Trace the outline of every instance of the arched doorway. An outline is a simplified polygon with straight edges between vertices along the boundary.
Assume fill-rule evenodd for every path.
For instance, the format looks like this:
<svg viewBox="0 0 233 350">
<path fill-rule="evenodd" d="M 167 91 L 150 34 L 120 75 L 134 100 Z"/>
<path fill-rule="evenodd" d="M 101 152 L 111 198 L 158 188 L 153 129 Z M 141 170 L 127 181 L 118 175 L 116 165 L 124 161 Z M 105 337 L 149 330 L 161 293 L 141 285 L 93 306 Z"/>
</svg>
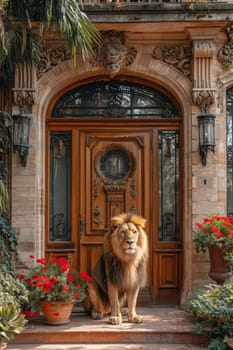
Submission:
<svg viewBox="0 0 233 350">
<path fill-rule="evenodd" d="M 140 298 L 141 302 L 151 304 L 179 304 L 182 276 L 183 246 L 183 237 L 181 229 L 182 215 L 182 202 L 181 125 L 182 121 L 176 103 L 167 93 L 146 85 L 127 81 L 113 80 L 89 83 L 72 89 L 58 99 L 47 122 L 48 128 L 48 160 L 47 203 L 48 213 L 46 221 L 46 255 L 54 253 L 69 257 L 73 265 L 78 267 L 83 271 L 91 272 L 102 252 L 103 237 L 108 228 L 110 216 L 126 211 L 133 211 L 145 217 L 147 221 L 147 228 L 150 250 L 150 260 L 148 268 L 148 287 L 142 291 Z"/>
</svg>

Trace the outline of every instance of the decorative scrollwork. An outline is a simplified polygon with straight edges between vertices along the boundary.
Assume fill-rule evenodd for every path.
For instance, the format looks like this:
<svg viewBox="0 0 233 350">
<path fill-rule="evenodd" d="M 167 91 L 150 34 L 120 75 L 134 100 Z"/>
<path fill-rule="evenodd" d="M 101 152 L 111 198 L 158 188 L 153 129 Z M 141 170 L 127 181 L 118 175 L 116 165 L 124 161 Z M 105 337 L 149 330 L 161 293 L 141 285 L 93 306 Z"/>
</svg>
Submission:
<svg viewBox="0 0 233 350">
<path fill-rule="evenodd" d="M 94 181 L 94 191 L 93 195 L 94 199 L 97 199 L 99 195 L 98 189 L 99 187 L 99 180 L 97 177 Z"/>
<path fill-rule="evenodd" d="M 136 189 L 136 183 L 135 179 L 132 179 L 130 186 L 131 187 L 131 191 L 130 192 L 132 197 L 135 198 L 136 198 L 137 194 Z"/>
<path fill-rule="evenodd" d="M 52 48 L 43 47 L 43 48 L 40 54 L 40 58 L 38 67 L 37 72 L 38 78 L 39 78 L 44 74 L 51 69 L 55 67 L 60 63 L 71 58 L 71 57 L 70 53 L 67 53 L 66 49 L 62 47 L 58 47 Z"/>
<path fill-rule="evenodd" d="M 27 88 L 21 89 L 15 89 L 17 88 L 11 90 L 13 90 L 13 97 L 15 105 L 19 106 L 20 112 L 23 113 L 29 113 L 35 101 L 35 90 L 31 89 L 25 89 Z"/>
<path fill-rule="evenodd" d="M 230 25 L 223 29 L 223 30 L 226 34 L 228 41 L 218 52 L 217 56 L 219 61 L 221 62 L 224 68 L 228 68 L 232 66 L 233 62 L 233 25 Z"/>
<path fill-rule="evenodd" d="M 160 60 L 164 62 L 172 65 L 183 73 L 185 76 L 190 77 L 191 73 L 191 64 L 192 54 L 191 47 L 189 46 L 161 46 L 163 47 L 158 47 L 154 48 L 152 55 L 153 58 L 156 59 Z"/>
<path fill-rule="evenodd" d="M 95 209 L 94 214 L 95 220 L 94 218 L 94 223 L 98 226 L 103 223 L 102 219 L 101 218 L 102 213 L 99 206 L 97 205 Z"/>
<path fill-rule="evenodd" d="M 209 109 L 211 104 L 213 104 L 214 100 L 214 98 L 215 90 L 201 89 L 193 89 L 193 102 L 204 112 L 208 112 Z"/>
</svg>

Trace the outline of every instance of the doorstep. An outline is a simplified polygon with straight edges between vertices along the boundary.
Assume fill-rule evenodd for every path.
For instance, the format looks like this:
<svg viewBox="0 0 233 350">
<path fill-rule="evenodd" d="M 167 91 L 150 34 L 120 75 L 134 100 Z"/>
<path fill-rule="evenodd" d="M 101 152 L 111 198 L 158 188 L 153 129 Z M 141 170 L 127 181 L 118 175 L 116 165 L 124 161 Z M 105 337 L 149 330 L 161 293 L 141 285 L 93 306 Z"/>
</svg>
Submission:
<svg viewBox="0 0 233 350">
<path fill-rule="evenodd" d="M 72 313 L 70 324 L 56 326 L 46 325 L 42 318 L 36 319 L 28 323 L 24 332 L 16 336 L 14 340 L 8 345 L 8 349 L 11 350 L 10 345 L 24 344 L 25 346 L 30 344 L 32 350 L 32 345 L 42 346 L 34 349 L 44 349 L 43 344 L 47 346 L 51 344 L 53 350 L 57 349 L 53 344 L 71 346 L 68 349 L 89 349 L 85 347 L 79 347 L 79 343 L 82 346 L 95 346 L 90 349 L 99 349 L 96 344 L 102 344 L 100 349 L 105 349 L 104 345 L 110 347 L 110 343 L 116 345 L 110 349 L 125 349 L 123 346 L 142 346 L 134 349 L 142 349 L 147 343 L 147 349 L 150 349 L 149 344 L 161 346 L 153 349 L 166 350 L 165 344 L 181 344 L 184 346 L 177 349 L 191 349 L 190 346 L 194 345 L 199 346 L 207 343 L 207 338 L 203 336 L 198 336 L 193 334 L 194 326 L 191 315 L 177 307 L 166 308 L 160 307 L 138 307 L 137 312 L 142 315 L 143 320 L 143 324 L 131 324 L 124 317 L 122 325 L 111 325 L 107 323 L 107 318 L 100 320 L 92 320 L 81 308 Z M 58 347 L 58 349 L 66 349 L 65 347 Z M 11 349 L 21 349 L 16 347 Z M 173 350 L 177 348 L 173 347 Z"/>
</svg>

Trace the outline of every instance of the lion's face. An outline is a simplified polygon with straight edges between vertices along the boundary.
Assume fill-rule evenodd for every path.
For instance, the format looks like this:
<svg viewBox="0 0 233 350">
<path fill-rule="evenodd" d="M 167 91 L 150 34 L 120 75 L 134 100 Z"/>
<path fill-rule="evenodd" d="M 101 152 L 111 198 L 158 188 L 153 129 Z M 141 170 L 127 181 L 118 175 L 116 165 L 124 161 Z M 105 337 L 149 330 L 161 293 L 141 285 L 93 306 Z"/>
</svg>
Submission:
<svg viewBox="0 0 233 350">
<path fill-rule="evenodd" d="M 111 219 L 111 231 L 107 237 L 107 242 L 108 250 L 112 250 L 115 255 L 121 260 L 125 261 L 129 261 L 140 260 L 143 256 L 147 254 L 147 238 L 144 229 L 145 224 L 146 220 L 139 216 L 130 214 L 122 214 Z"/>
<path fill-rule="evenodd" d="M 123 251 L 127 254 L 135 254 L 137 249 L 137 245 L 139 234 L 140 234 L 137 228 L 133 223 L 130 222 L 128 223 L 121 224 L 116 233 L 116 238 L 119 242 L 119 244 L 122 248 L 122 252 Z"/>
</svg>

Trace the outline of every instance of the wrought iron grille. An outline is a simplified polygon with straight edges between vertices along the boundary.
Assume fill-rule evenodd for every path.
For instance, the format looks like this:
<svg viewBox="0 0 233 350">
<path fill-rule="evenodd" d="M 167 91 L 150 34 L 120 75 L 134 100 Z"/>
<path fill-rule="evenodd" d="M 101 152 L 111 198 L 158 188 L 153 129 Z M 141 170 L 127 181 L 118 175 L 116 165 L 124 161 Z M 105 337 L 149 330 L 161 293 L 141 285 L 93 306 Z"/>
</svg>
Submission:
<svg viewBox="0 0 233 350">
<path fill-rule="evenodd" d="M 156 118 L 178 118 L 178 110 L 173 102 L 165 95 L 159 91 L 155 90 L 150 87 L 144 85 L 126 82 L 114 81 L 108 82 L 103 82 L 93 83 L 76 88 L 63 95 L 57 102 L 52 112 L 51 117 L 54 118 L 120 118 L 137 119 L 141 118 L 145 119 Z"/>
<path fill-rule="evenodd" d="M 226 130 L 227 136 L 226 134 L 227 146 L 227 210 L 228 214 L 233 214 L 233 88 L 231 88 L 227 90 L 227 121 Z"/>
<path fill-rule="evenodd" d="M 159 134 L 159 200 L 159 241 L 179 241 L 179 214 L 178 210 L 179 194 L 179 170 L 178 172 L 179 164 L 179 136 L 178 131 L 160 131 Z"/>
<path fill-rule="evenodd" d="M 71 211 L 70 207 L 71 189 L 71 132 L 51 132 L 50 135 L 50 227 L 49 240 L 54 242 L 58 241 L 61 242 L 69 242 L 71 238 L 71 220 L 70 215 Z"/>
</svg>

